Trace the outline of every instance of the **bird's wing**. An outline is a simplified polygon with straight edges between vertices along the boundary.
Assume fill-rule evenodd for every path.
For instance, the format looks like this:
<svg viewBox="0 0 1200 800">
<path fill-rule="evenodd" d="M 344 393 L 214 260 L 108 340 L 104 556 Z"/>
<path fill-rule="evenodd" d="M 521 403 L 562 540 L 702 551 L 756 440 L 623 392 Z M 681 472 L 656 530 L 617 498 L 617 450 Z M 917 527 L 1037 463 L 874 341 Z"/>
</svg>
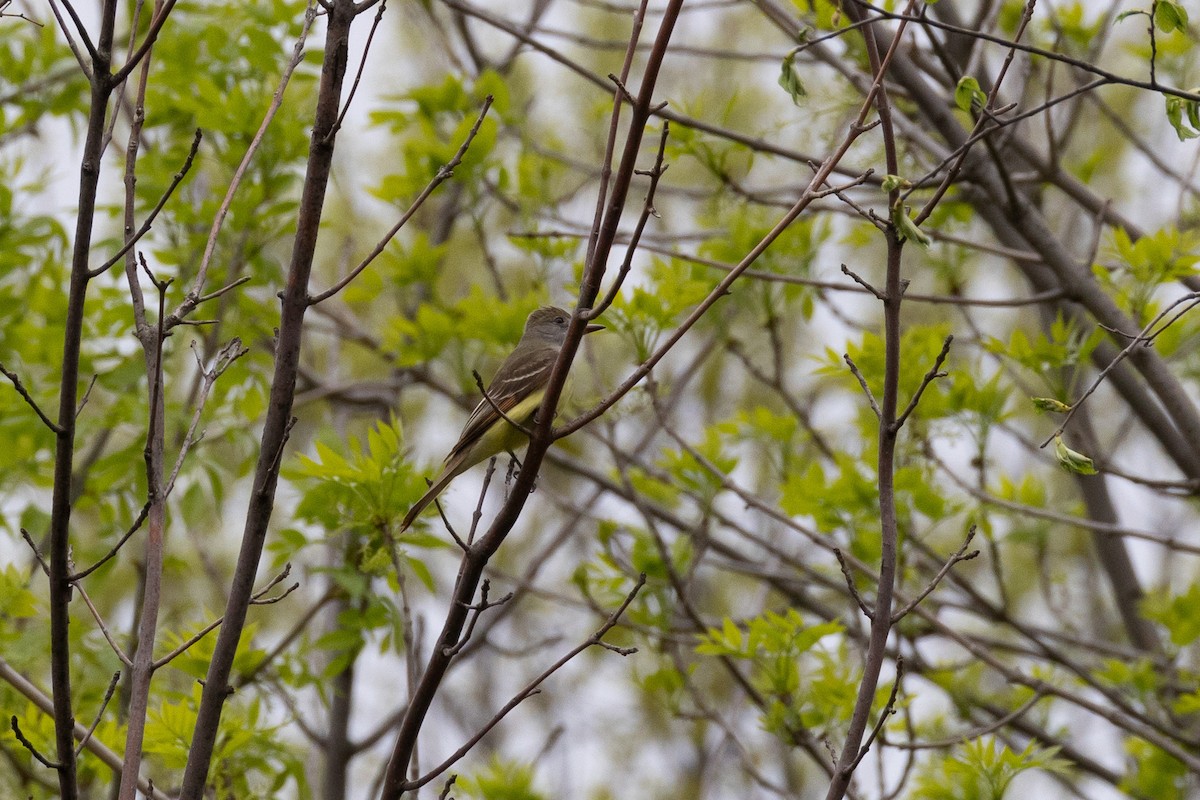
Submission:
<svg viewBox="0 0 1200 800">
<path fill-rule="evenodd" d="M 447 457 L 447 463 L 473 445 L 501 416 L 496 412 L 497 407 L 507 415 L 523 401 L 535 393 L 542 391 L 548 382 L 558 355 L 558 348 L 546 347 L 520 354 L 521 364 L 513 364 L 513 353 L 499 368 L 487 390 L 487 397 L 483 398 L 473 411 L 462 432 L 458 441 Z M 524 425 L 529 420 L 509 418 Z"/>
</svg>

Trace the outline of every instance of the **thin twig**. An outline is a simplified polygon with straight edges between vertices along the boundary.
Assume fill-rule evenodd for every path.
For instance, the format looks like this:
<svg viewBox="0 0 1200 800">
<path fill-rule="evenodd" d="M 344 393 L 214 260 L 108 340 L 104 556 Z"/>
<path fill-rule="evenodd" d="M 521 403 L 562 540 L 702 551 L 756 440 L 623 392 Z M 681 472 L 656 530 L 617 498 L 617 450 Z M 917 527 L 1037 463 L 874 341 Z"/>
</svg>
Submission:
<svg viewBox="0 0 1200 800">
<path fill-rule="evenodd" d="M 1186 303 L 1190 304 L 1182 312 L 1188 311 L 1200 304 L 1200 292 L 1189 292 L 1171 303 L 1152 319 L 1136 336 L 1128 337 L 1130 341 L 1098 374 L 1089 387 L 1071 406 L 1059 427 L 1039 447 L 1044 448 L 1058 436 L 1062 434 L 1080 406 L 1095 392 L 1114 368 L 1134 351 L 1137 346 L 1149 346 L 1158 335 L 1180 318 L 1179 313 L 1157 331 L 1151 334 L 1152 329 L 1178 306 Z"/>
<path fill-rule="evenodd" d="M 478 117 L 459 148 L 451 160 L 441 167 L 397 222 L 384 236 L 362 262 L 329 289 L 325 291 L 309 297 L 309 306 L 318 304 L 341 291 L 374 261 L 384 250 L 394 237 L 439 186 L 453 175 L 454 170 L 461 162 L 479 131 L 494 100 L 493 96 L 488 95 L 484 101 Z"/>
<path fill-rule="evenodd" d="M 19 377 L 16 373 L 9 370 L 0 361 L 0 372 L 12 382 L 17 392 L 25 401 L 47 427 L 55 434 L 61 434 L 61 428 L 50 419 L 40 408 L 21 381 Z"/>
<path fill-rule="evenodd" d="M 69 0 L 61 0 L 76 28 L 77 32 L 87 51 L 89 58 L 85 59 L 78 46 L 58 7 L 59 0 L 50 0 L 50 4 L 60 29 L 86 78 L 90 83 L 93 79 L 92 67 L 98 58 L 98 54 L 80 18 Z"/>
<path fill-rule="evenodd" d="M 137 232 L 126 240 L 123 246 L 107 261 L 100 266 L 88 272 L 88 278 L 95 278 L 106 272 L 123 258 L 151 228 L 157 216 L 191 169 L 202 139 L 202 131 L 197 129 L 191 146 L 184 163 L 178 172 L 173 176 L 172 180 Z"/>
<path fill-rule="evenodd" d="M 33 540 L 30 534 L 23 526 L 20 530 L 23 538 L 31 549 L 44 574 L 49 575 L 49 567 L 42 554 Z"/>
<path fill-rule="evenodd" d="M 15 736 L 22 745 L 32 754 L 34 758 L 44 766 L 50 769 L 56 770 L 60 768 L 59 764 L 49 761 L 26 737 L 20 729 L 17 715 L 12 715 L 10 719 L 11 728 Z"/>
<path fill-rule="evenodd" d="M 898 430 L 903 426 L 906 420 L 916 408 L 926 388 L 936 379 L 944 377 L 948 374 L 939 371 L 948 355 L 953 339 L 953 335 L 947 335 L 933 365 L 924 376 L 921 383 L 906 407 L 898 416 L 893 424 L 894 428 Z"/>
<path fill-rule="evenodd" d="M 93 374 L 88 386 L 83 395 L 76 408 L 75 416 L 77 419 L 86 406 L 87 403 L 98 378 L 98 374 Z"/>
<path fill-rule="evenodd" d="M 365 68 L 366 61 L 373 43 L 374 36 L 386 9 L 386 0 L 381 1 L 367 37 L 362 54 L 359 66 L 343 107 L 336 121 L 325 139 L 329 142 L 341 128 L 361 81 Z"/>
<path fill-rule="evenodd" d="M 875 414 L 877 419 L 881 419 L 881 411 L 865 378 L 857 366 L 848 353 L 844 353 L 842 358 L 848 366 L 853 376 L 857 379 L 872 410 Z"/>
<path fill-rule="evenodd" d="M 899 689 L 904 672 L 904 664 L 903 657 L 897 655 L 896 664 L 896 674 L 889 698 L 876 723 L 862 746 L 857 758 L 850 767 L 850 771 L 853 771 L 867 754 L 872 744 L 880 733 L 887 719 L 894 711 Z"/>
<path fill-rule="evenodd" d="M 659 217 L 654 205 L 654 197 L 659 181 L 669 165 L 664 164 L 665 147 L 668 140 L 669 130 L 669 123 L 664 120 L 654 167 L 646 171 L 634 171 L 651 178 L 641 214 L 627 245 L 625 258 L 604 298 L 585 315 L 585 319 L 593 320 L 600 316 L 614 301 L 632 266 L 632 261 L 640 242 L 641 237 L 650 217 Z"/>
<path fill-rule="evenodd" d="M 81 571 L 69 576 L 68 580 L 73 583 L 83 579 L 98 569 L 114 557 L 121 548 L 135 532 L 139 530 L 146 519 L 151 507 L 151 501 L 147 500 L 132 524 L 121 538 L 110 550 L 107 554 L 91 566 Z"/>
<path fill-rule="evenodd" d="M 838 561 L 848 589 L 862 612 L 869 619 L 874 619 L 874 613 L 866 603 L 859 593 L 856 586 L 844 554 L 840 548 L 834 547 L 832 551 Z"/>
<path fill-rule="evenodd" d="M 98 726 L 103 716 L 105 710 L 114 693 L 122 673 L 118 671 L 113 673 L 98 712 L 91 726 L 86 733 L 81 739 L 75 750 L 75 754 L 77 758 L 82 753 L 95 730 Z"/>
<path fill-rule="evenodd" d="M 317 15 L 315 3 L 310 0 L 305 13 L 305 21 L 294 47 L 292 56 L 283 73 L 264 118 L 235 171 L 213 221 L 201 260 L 191 287 L 184 300 L 168 318 L 167 327 L 171 328 L 179 324 L 202 301 L 201 292 L 207 279 L 207 273 L 215 252 L 218 236 L 247 170 L 264 137 L 269 126 L 282 105 L 285 91 L 295 70 L 303 59 L 305 42 Z"/>
<path fill-rule="evenodd" d="M 867 291 L 880 300 L 884 300 L 884 295 L 877 289 L 856 273 L 850 270 L 846 264 L 842 263 L 840 268 L 842 272 L 853 280 Z"/>
<path fill-rule="evenodd" d="M 946 561 L 938 572 L 921 593 L 920 593 L 907 604 L 892 615 L 892 624 L 897 623 L 930 594 L 955 565 L 963 561 L 972 560 L 980 554 L 980 550 L 966 552 L 976 533 L 976 525 L 971 525 L 961 547 Z"/>
<path fill-rule="evenodd" d="M 440 764 L 421 777 L 408 781 L 402 786 L 401 792 L 413 791 L 433 781 L 473 749 L 478 742 L 522 702 L 538 692 L 541 684 L 581 653 L 593 646 L 600 646 L 626 656 L 637 652 L 636 648 L 615 648 L 602 641 L 603 636 L 615 626 L 645 584 L 646 575 L 642 573 L 619 607 L 611 613 L 602 626 L 583 642 L 561 657 L 522 689 L 464 744 Z"/>
<path fill-rule="evenodd" d="M 472 370 L 472 374 L 481 393 L 484 399 L 492 409 L 505 421 L 511 425 L 524 435 L 528 437 L 532 435 L 530 429 L 525 425 L 510 418 L 505 411 L 500 408 L 487 391 L 480 374 L 477 370 Z"/>
<path fill-rule="evenodd" d="M 157 670 L 185 652 L 222 624 L 224 620 L 224 615 L 210 623 L 176 648 L 152 663 L 152 672 Z M 285 597 L 297 588 L 298 584 L 294 584 L 285 591 L 283 595 L 265 600 L 261 599 L 267 592 L 290 574 L 291 566 L 289 561 L 280 573 L 275 576 L 268 584 L 253 595 L 249 601 L 251 605 L 261 605 L 277 602 Z"/>
<path fill-rule="evenodd" d="M 132 666 L 132 660 L 126 655 L 122 649 L 116 642 L 99 612 L 91 600 L 84 587 L 72 584 L 82 597 L 98 626 L 102 634 L 121 662 L 127 668 Z"/>
<path fill-rule="evenodd" d="M 469 604 L 467 607 L 471 613 L 464 632 L 458 641 L 451 647 L 446 649 L 446 655 L 457 655 L 470 639 L 478 620 L 483 612 L 491 608 L 505 604 L 515 596 L 510 592 L 495 602 L 489 601 L 488 596 L 490 589 L 490 580 L 484 579 L 480 591 L 480 601 L 476 604 Z"/>
</svg>

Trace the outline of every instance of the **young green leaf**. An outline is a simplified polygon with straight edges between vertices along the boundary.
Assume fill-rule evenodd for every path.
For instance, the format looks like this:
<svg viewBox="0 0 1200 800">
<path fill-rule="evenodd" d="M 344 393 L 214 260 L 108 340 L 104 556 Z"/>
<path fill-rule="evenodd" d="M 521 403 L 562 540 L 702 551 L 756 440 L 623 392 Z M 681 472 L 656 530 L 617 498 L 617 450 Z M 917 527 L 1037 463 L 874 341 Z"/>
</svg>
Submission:
<svg viewBox="0 0 1200 800">
<path fill-rule="evenodd" d="M 1097 472 L 1092 459 L 1066 446 L 1061 436 L 1055 436 L 1055 453 L 1060 465 L 1063 469 L 1077 474 L 1090 475 Z"/>
<path fill-rule="evenodd" d="M 1186 31 L 1188 23 L 1188 15 L 1185 8 L 1180 4 L 1166 0 L 1160 0 L 1155 4 L 1154 13 L 1155 26 L 1163 33 L 1171 33 L 1176 30 Z"/>
<path fill-rule="evenodd" d="M 787 92 L 795 105 L 799 105 L 802 98 L 807 96 L 807 92 L 796 71 L 794 63 L 795 52 L 788 54 L 782 61 L 780 74 L 778 80 L 779 85 Z"/>
<path fill-rule="evenodd" d="M 1055 399 L 1046 397 L 1033 397 L 1031 399 L 1034 406 L 1040 410 L 1056 413 L 1066 413 L 1070 411 L 1072 406 Z"/>
<path fill-rule="evenodd" d="M 893 210 L 892 221 L 901 240 L 910 240 L 923 248 L 928 248 L 932 241 L 929 236 L 920 230 L 907 213 L 908 207 L 897 205 Z"/>
<path fill-rule="evenodd" d="M 987 101 L 987 95 L 981 89 L 976 78 L 969 76 L 965 76 L 959 79 L 955 91 L 955 103 L 957 107 L 966 112 L 970 112 L 973 106 L 982 107 Z"/>
</svg>

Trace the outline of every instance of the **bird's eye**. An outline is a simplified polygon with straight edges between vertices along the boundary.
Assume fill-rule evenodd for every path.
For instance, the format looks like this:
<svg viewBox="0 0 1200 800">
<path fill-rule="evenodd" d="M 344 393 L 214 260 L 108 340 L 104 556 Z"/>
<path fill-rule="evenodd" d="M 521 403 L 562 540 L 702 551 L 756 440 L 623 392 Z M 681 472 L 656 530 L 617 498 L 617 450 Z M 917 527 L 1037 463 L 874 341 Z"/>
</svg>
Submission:
<svg viewBox="0 0 1200 800">
<path fill-rule="evenodd" d="M 560 316 L 559 316 L 555 318 L 555 323 L 560 325 L 565 324 L 566 321 L 564 317 Z"/>
</svg>

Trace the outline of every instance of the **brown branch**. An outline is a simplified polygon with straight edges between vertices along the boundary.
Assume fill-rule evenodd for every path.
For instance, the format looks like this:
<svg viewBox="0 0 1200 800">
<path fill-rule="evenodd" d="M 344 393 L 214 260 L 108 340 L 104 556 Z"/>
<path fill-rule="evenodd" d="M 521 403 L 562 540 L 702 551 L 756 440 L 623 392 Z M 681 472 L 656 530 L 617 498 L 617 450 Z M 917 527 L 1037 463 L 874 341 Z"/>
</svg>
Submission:
<svg viewBox="0 0 1200 800">
<path fill-rule="evenodd" d="M 140 529 L 146 519 L 151 507 L 151 501 L 148 500 L 144 505 L 132 524 L 114 546 L 100 559 L 91 566 L 83 570 L 70 575 L 69 579 L 71 583 L 76 583 L 94 572 L 114 557 L 131 536 Z"/>
<path fill-rule="evenodd" d="M 862 747 L 857 758 L 853 764 L 852 769 L 856 768 L 869 751 L 871 745 L 879 735 L 887 719 L 894 711 L 899 689 L 904 672 L 904 662 L 902 657 L 896 657 L 896 674 L 889 698 L 877 721 Z"/>
<path fill-rule="evenodd" d="M 9 370 L 0 361 L 0 372 L 11 381 L 18 393 L 41 420 L 53 433 L 58 434 L 62 431 L 41 409 L 25 387 L 16 373 Z"/>
<path fill-rule="evenodd" d="M 669 130 L 669 123 L 664 120 L 654 167 L 649 170 L 635 172 L 649 177 L 650 181 L 642 211 L 637 224 L 628 241 L 625 257 L 606 295 L 587 315 L 585 319 L 592 320 L 597 318 L 612 304 L 620 290 L 632 266 L 632 260 L 639 246 L 640 240 L 650 217 L 660 216 L 654 206 L 654 197 L 660 180 L 669 165 L 664 164 L 665 147 L 668 140 Z"/>
<path fill-rule="evenodd" d="M 399 793 L 416 790 L 438 778 L 474 748 L 476 744 L 522 702 L 538 692 L 543 683 L 577 656 L 591 647 L 600 646 L 626 657 L 637 652 L 636 648 L 617 648 L 602 641 L 603 636 L 614 627 L 645 584 L 646 576 L 643 572 L 617 609 L 612 612 L 601 627 L 580 644 L 561 657 L 524 687 L 464 744 L 440 764 L 421 777 L 405 782 L 399 789 Z"/>
<path fill-rule="evenodd" d="M 152 663 L 152 671 L 156 671 L 189 649 L 222 624 L 225 618 L 220 617 L 210 623 L 176 648 Z M 281 595 L 273 598 L 262 599 L 266 593 L 283 580 L 290 574 L 292 564 L 288 563 L 283 570 L 279 573 L 265 586 L 253 595 L 248 602 L 249 605 L 261 605 L 272 604 L 281 600 L 297 588 L 299 584 L 294 584 Z"/>
<path fill-rule="evenodd" d="M 338 293 L 357 277 L 380 255 L 395 236 L 438 187 L 452 176 L 455 170 L 460 164 L 481 127 L 494 98 L 489 94 L 483 102 L 480 112 L 474 124 L 451 160 L 441 167 L 396 223 L 377 244 L 370 254 L 344 277 L 329 289 L 310 297 L 309 304 L 316 305 Z"/>
<path fill-rule="evenodd" d="M 862 612 L 869 620 L 874 619 L 874 613 L 866 603 L 859 593 L 856 586 L 844 554 L 840 548 L 834 547 L 833 552 L 838 561 L 842 573 L 848 590 Z"/>
<path fill-rule="evenodd" d="M 128 237 L 122 248 L 107 261 L 88 273 L 89 278 L 94 278 L 103 274 L 122 260 L 125 255 L 149 232 L 156 218 L 191 169 L 202 139 L 202 131 L 197 129 L 186 159 L 180 170 L 175 173 L 170 183 L 137 232 L 133 236 Z"/>
<path fill-rule="evenodd" d="M 229 592 L 224 617 L 200 699 L 192 742 L 181 785 L 180 800 L 201 800 L 204 794 L 223 707 L 230 691 L 229 678 L 244 625 L 274 505 L 280 461 L 293 421 L 292 410 L 302 343 L 303 319 L 309 305 L 308 290 L 327 187 L 329 182 L 335 142 L 330 134 L 336 121 L 348 59 L 350 29 L 357 13 L 353 0 L 331 0 L 326 18 L 326 46 L 310 143 L 307 172 L 301 192 L 293 249 L 282 298 L 282 308 L 268 410 L 264 423 L 240 550 Z"/>
<path fill-rule="evenodd" d="M 379 7 L 367 36 L 360 62 L 346 99 L 336 121 L 331 128 L 328 136 L 334 136 L 340 130 L 360 84 L 364 72 L 367 59 L 374 40 L 375 34 L 382 20 L 383 15 L 386 9 L 386 0 L 381 0 Z M 365 4 L 359 7 L 359 14 L 370 6 Z"/>
<path fill-rule="evenodd" d="M 62 765 L 48 760 L 27 738 L 19 727 L 18 718 L 15 714 L 10 717 L 10 725 L 15 737 L 30 753 L 39 763 L 48 768 L 61 771 Z"/>
<path fill-rule="evenodd" d="M 114 693 L 122 673 L 119 671 L 113 673 L 99 709 L 95 718 L 91 726 L 80 740 L 75 752 L 76 758 L 80 755 L 90 740 L 95 730 L 103 717 L 104 712 Z"/>
<path fill-rule="evenodd" d="M 306 8 L 304 25 L 293 49 L 292 57 L 285 69 L 262 121 L 233 175 L 221 204 L 214 218 L 200 263 L 192 285 L 183 302 L 169 316 L 167 329 L 177 326 L 203 301 L 219 296 L 220 292 L 201 296 L 211 262 L 214 257 L 218 236 L 246 172 L 270 125 L 282 104 L 285 91 L 295 70 L 304 58 L 304 44 L 316 18 L 316 3 L 311 0 Z"/>
<path fill-rule="evenodd" d="M 1087 390 L 1073 403 L 1055 432 L 1040 445 L 1042 449 L 1064 432 L 1069 423 L 1083 403 L 1095 392 L 1113 370 L 1139 346 L 1147 347 L 1151 345 L 1154 339 L 1173 323 L 1178 320 L 1180 316 L 1200 304 L 1200 292 L 1190 292 L 1171 303 L 1158 314 L 1136 335 L 1121 334 L 1130 339 L 1129 343 L 1099 372 Z M 1175 308 L 1185 303 L 1189 305 L 1157 331 L 1151 333 L 1154 327 Z"/>
<path fill-rule="evenodd" d="M 517 520 L 536 479 L 543 458 L 553 439 L 551 425 L 564 382 L 587 326 L 584 316 L 594 303 L 620 220 L 635 167 L 657 80 L 683 0 L 668 0 L 653 48 L 646 60 L 641 85 L 628 130 L 624 151 L 615 175 L 612 190 L 603 201 L 606 211 L 584 272 L 576 310 L 569 324 L 567 336 L 551 375 L 520 474 L 514 484 L 512 492 L 486 534 L 473 544 L 463 558 L 452 602 L 439 637 L 405 714 L 385 773 L 382 790 L 383 800 L 396 800 L 404 790 L 406 773 L 427 713 L 451 662 L 445 649 L 457 643 L 466 620 L 466 607 L 473 599 L 485 565 L 501 545 Z M 614 125 L 609 138 L 617 136 Z M 631 37 L 631 48 L 637 37 Z"/>
<path fill-rule="evenodd" d="M 929 371 L 924 375 L 921 383 L 906 407 L 897 417 L 893 424 L 897 430 L 904 425 L 906 420 L 916 408 L 926 388 L 936 379 L 947 376 L 940 370 L 948 355 L 950 347 L 954 337 L 948 334 L 945 339 L 941 349 Z"/>
<path fill-rule="evenodd" d="M 906 282 L 901 279 L 901 261 L 903 241 L 890 224 L 886 232 L 887 260 L 885 284 L 882 293 L 884 340 L 883 394 L 879 406 L 877 465 L 881 541 L 878 586 L 859 688 L 846 733 L 825 800 L 840 800 L 848 791 L 851 778 L 865 751 L 860 745 L 867 726 L 887 648 L 896 585 L 898 530 L 895 490 L 895 452 L 899 429 L 897 413 L 900 373 L 901 320 L 900 311 Z M 904 36 L 906 24 L 902 20 L 885 53 L 876 38 L 874 25 L 861 28 L 873 80 L 866 99 L 877 111 L 888 174 L 899 174 L 898 158 L 888 90 L 885 85 L 885 76 Z M 855 22 L 868 18 L 853 2 L 847 5 L 848 16 Z M 899 201 L 898 189 L 889 191 L 888 206 L 894 209 Z"/>
<path fill-rule="evenodd" d="M 51 716 L 54 711 L 53 702 L 50 697 L 0 657 L 0 678 L 42 712 Z M 86 738 L 86 749 L 102 763 L 109 767 L 114 773 L 119 774 L 122 767 L 122 759 L 102 742 L 94 738 Z M 153 788 L 152 784 L 144 778 L 139 778 L 139 787 L 146 796 L 152 800 L 170 800 L 166 794 Z M 87 731 L 80 722 L 74 725 L 74 735 L 77 740 L 84 741 Z"/>
<path fill-rule="evenodd" d="M 944 563 L 942 567 L 921 593 L 892 615 L 892 625 L 896 624 L 930 594 L 955 565 L 963 561 L 971 560 L 977 557 L 981 551 L 966 552 L 976 533 L 976 525 L 971 525 L 961 547 Z"/>
</svg>

